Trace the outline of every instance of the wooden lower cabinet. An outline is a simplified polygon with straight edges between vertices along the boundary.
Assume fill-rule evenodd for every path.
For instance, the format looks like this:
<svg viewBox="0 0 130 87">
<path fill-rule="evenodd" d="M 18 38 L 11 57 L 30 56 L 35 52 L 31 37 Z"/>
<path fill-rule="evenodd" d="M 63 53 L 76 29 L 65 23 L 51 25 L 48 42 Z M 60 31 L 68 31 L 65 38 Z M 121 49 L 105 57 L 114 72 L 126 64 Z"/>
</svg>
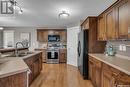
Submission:
<svg viewBox="0 0 130 87">
<path fill-rule="evenodd" d="M 27 87 L 27 72 L 22 72 L 24 73 L 20 73 L 6 77 L 2 78 L 0 78 L 0 87 Z"/>
<path fill-rule="evenodd" d="M 113 78 L 112 71 L 111 72 L 110 67 L 104 67 L 108 65 L 103 64 L 102 75 L 102 87 L 114 87 L 114 85 L 115 79 Z"/>
<path fill-rule="evenodd" d="M 92 82 L 95 87 L 101 87 L 101 62 L 92 58 L 93 57 L 89 57 L 89 78 L 90 78 Z"/>
<path fill-rule="evenodd" d="M 67 59 L 67 49 L 60 49 L 59 54 L 59 62 L 62 63 L 66 63 Z"/>
<path fill-rule="evenodd" d="M 119 70 L 112 67 L 100 61 L 99 61 L 96 59 L 90 56 L 89 57 L 89 78 L 94 86 L 95 87 L 130 87 L 130 76 L 120 71 Z M 126 86 L 121 86 L 121 85 L 125 85 Z"/>
<path fill-rule="evenodd" d="M 29 75 L 29 84 L 31 84 L 34 79 L 39 75 L 42 69 L 42 53 L 39 53 L 39 54 L 32 56 L 24 60 L 28 66 L 30 68 L 31 72 Z"/>
<path fill-rule="evenodd" d="M 46 63 L 46 50 L 48 49 L 35 49 L 35 51 L 42 51 L 42 62 L 45 63 Z"/>
</svg>

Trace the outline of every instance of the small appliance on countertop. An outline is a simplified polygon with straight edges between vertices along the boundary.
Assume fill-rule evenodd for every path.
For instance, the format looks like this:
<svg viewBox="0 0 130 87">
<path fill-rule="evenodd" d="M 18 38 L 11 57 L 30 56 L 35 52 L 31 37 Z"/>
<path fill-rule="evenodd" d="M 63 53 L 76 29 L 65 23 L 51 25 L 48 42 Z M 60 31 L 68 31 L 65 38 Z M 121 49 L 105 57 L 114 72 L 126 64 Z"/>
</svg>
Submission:
<svg viewBox="0 0 130 87">
<path fill-rule="evenodd" d="M 106 45 L 105 51 L 105 55 L 108 56 L 115 56 L 116 52 L 113 46 L 114 45 Z"/>
</svg>

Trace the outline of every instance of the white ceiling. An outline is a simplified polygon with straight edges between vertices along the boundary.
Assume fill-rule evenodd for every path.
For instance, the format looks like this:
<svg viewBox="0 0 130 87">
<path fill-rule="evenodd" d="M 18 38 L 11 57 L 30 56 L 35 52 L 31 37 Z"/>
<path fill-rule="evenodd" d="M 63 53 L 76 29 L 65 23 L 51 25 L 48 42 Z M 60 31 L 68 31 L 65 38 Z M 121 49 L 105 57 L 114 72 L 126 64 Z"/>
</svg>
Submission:
<svg viewBox="0 0 130 87">
<path fill-rule="evenodd" d="M 117 0 L 18 0 L 16 1 L 20 4 L 24 11 L 22 15 L 18 15 L 14 17 L 0 17 L 0 26 L 24 26 L 47 27 L 65 27 L 74 26 L 80 23 L 80 21 L 85 19 L 88 16 L 96 16 L 98 15 L 113 3 Z M 62 10 L 66 10 L 70 13 L 70 17 L 67 19 L 60 19 L 59 20 L 58 15 L 61 11 Z"/>
</svg>

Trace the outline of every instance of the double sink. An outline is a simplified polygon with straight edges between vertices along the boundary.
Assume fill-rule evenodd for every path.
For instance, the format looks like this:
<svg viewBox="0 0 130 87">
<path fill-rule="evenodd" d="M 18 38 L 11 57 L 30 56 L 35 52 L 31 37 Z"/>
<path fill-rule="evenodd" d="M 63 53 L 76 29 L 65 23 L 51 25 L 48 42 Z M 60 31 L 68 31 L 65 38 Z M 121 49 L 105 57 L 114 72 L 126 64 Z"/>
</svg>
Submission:
<svg viewBox="0 0 130 87">
<path fill-rule="evenodd" d="M 7 57 L 22 57 L 26 56 L 30 54 L 33 54 L 33 52 L 23 52 L 25 53 L 14 54 L 6 56 Z"/>
<path fill-rule="evenodd" d="M 0 65 L 5 63 L 9 61 L 10 60 L 5 58 L 8 57 L 24 57 L 30 54 L 33 54 L 35 52 L 25 52 L 17 54 L 12 54 L 5 56 L 2 58 L 0 58 Z"/>
</svg>

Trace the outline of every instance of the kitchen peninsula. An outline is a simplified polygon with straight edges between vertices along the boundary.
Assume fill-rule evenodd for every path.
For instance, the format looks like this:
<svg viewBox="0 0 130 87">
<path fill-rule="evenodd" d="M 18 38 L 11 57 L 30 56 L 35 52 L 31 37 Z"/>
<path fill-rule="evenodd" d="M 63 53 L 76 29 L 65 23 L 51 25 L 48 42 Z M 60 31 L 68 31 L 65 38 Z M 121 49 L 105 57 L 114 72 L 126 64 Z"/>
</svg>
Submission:
<svg viewBox="0 0 130 87">
<path fill-rule="evenodd" d="M 40 73 L 42 69 L 42 59 L 41 52 L 39 51 L 35 51 L 33 52 L 29 52 L 25 55 L 17 57 L 11 56 L 13 55 L 7 56 L 2 57 L 4 56 L 2 56 L 0 59 L 0 87 L 28 87 L 31 83 Z M 1 48 L 0 52 L 12 52 L 16 49 L 7 49 L 9 50 L 5 49 L 6 50 L 2 49 Z M 27 48 L 21 48 L 18 50 L 23 51 L 23 49 L 26 53 Z"/>
</svg>

